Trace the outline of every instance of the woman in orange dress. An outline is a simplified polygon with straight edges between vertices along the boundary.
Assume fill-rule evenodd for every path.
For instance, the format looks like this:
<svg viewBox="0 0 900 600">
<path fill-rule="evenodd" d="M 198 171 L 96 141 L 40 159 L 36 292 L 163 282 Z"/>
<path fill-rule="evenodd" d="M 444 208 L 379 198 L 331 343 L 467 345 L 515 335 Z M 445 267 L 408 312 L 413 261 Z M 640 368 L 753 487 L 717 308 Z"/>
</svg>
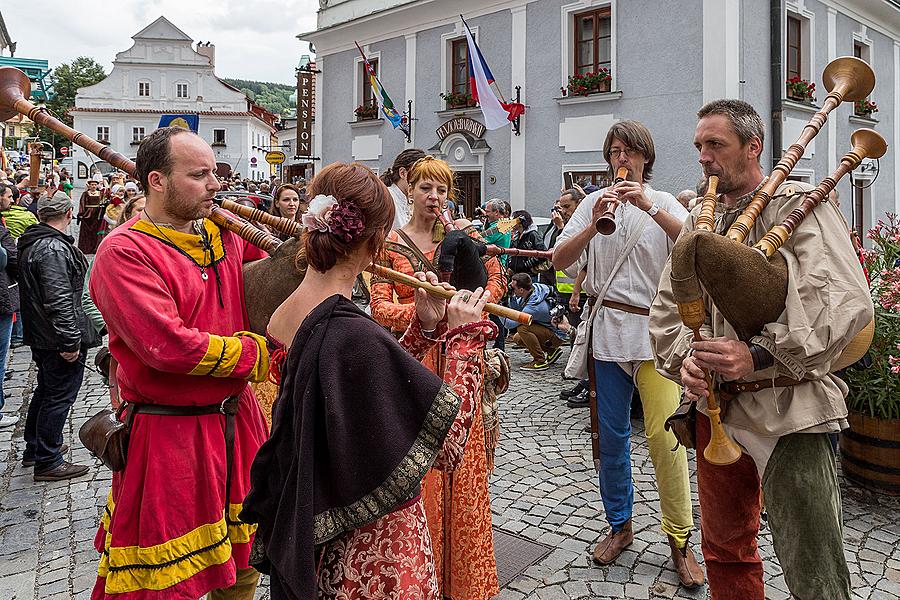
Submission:
<svg viewBox="0 0 900 600">
<path fill-rule="evenodd" d="M 437 575 L 443 597 L 455 600 L 483 600 L 499 593 L 494 552 L 483 420 L 477 410 L 461 464 L 450 476 L 434 469 L 424 479 L 422 493 L 427 521 L 433 544 Z M 408 178 L 412 209 L 411 219 L 405 226 L 390 233 L 380 264 L 410 275 L 416 272 L 437 271 L 436 258 L 443 229 L 435 214 L 435 208 L 443 209 L 453 190 L 453 172 L 445 161 L 427 157 L 416 162 L 409 171 Z M 414 289 L 373 276 L 372 281 L 371 310 L 374 319 L 394 332 L 405 332 L 415 314 Z M 505 280 L 498 259 L 492 258 L 485 263 L 488 277 L 486 288 L 495 300 L 505 293 Z M 423 364 L 441 377 L 444 369 L 439 346 L 432 349 L 422 360 Z"/>
</svg>

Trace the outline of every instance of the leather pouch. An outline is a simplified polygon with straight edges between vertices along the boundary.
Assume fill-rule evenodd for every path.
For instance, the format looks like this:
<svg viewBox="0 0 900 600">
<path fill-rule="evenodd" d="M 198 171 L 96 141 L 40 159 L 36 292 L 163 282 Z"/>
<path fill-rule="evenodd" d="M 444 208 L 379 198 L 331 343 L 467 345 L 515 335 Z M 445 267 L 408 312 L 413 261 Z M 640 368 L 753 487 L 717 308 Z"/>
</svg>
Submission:
<svg viewBox="0 0 900 600">
<path fill-rule="evenodd" d="M 680 444 L 687 448 L 691 449 L 696 448 L 696 406 L 695 402 L 685 399 L 671 416 L 666 419 L 664 426 L 667 431 L 672 431 L 678 442 L 673 450 Z"/>
<path fill-rule="evenodd" d="M 86 421 L 79 430 L 79 437 L 83 445 L 108 468 L 114 472 L 123 471 L 126 464 L 128 444 L 132 419 L 128 418 L 125 422 L 119 420 L 117 413 L 109 409 L 103 409 Z M 121 405 L 124 409 L 125 403 Z"/>
</svg>

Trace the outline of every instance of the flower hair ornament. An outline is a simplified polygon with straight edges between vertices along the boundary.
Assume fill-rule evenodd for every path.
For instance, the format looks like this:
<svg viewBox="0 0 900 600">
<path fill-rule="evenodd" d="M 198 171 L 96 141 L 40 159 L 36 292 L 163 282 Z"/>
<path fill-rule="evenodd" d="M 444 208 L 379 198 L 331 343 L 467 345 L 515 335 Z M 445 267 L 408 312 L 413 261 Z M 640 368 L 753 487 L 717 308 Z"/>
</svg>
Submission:
<svg viewBox="0 0 900 600">
<path fill-rule="evenodd" d="M 334 196 L 319 194 L 310 201 L 308 210 L 301 218 L 302 225 L 308 230 L 331 233 L 339 237 L 346 243 L 350 243 L 364 231 L 365 225 L 361 209 L 354 203 L 347 200 L 339 201 Z"/>
</svg>

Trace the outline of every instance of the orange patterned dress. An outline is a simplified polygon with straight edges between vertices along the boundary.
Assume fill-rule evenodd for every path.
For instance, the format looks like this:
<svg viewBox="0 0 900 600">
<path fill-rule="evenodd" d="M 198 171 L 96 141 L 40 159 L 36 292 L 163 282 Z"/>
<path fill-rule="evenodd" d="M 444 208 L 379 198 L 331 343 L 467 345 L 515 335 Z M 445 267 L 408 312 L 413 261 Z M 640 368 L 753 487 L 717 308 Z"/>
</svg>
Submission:
<svg viewBox="0 0 900 600">
<path fill-rule="evenodd" d="M 493 542 L 487 463 L 484 441 L 484 427 L 480 410 L 476 410 L 470 434 L 460 466 L 450 475 L 432 468 L 422 484 L 422 496 L 435 559 L 437 580 L 441 586 L 443 597 L 455 600 L 484 600 L 499 593 Z M 371 299 L 372 316 L 378 322 L 396 332 L 405 331 L 415 313 L 413 288 L 373 276 Z M 408 275 L 429 269 L 402 245 L 396 232 L 388 235 L 389 245 L 378 262 Z M 499 260 L 492 258 L 485 264 L 488 274 L 488 287 L 494 300 L 504 295 L 506 283 Z M 440 376 L 440 347 L 434 347 L 422 360 L 423 364 Z M 424 252 L 426 258 L 433 262 L 435 251 Z"/>
</svg>

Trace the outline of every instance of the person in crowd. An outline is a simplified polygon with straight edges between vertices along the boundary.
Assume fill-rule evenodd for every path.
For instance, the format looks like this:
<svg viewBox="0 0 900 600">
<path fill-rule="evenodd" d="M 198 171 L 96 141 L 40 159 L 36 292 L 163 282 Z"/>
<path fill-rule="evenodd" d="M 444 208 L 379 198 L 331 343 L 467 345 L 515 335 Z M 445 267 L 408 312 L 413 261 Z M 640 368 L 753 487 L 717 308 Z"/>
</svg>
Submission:
<svg viewBox="0 0 900 600">
<path fill-rule="evenodd" d="M 284 184 L 276 190 L 272 204 L 269 211 L 273 215 L 294 220 L 299 221 L 303 214 L 308 208 L 308 202 L 302 202 L 303 210 L 301 213 L 301 198 L 299 190 L 293 184 Z M 290 236 L 273 228 L 266 228 L 274 235 L 283 241 L 288 239 Z"/>
<path fill-rule="evenodd" d="M 479 404 L 482 370 L 470 357 L 479 354 L 495 328 L 481 316 L 488 294 L 481 289 L 458 292 L 448 304 L 416 290 L 415 312 L 400 343 L 350 301 L 356 276 L 375 258 L 393 222 L 393 199 L 377 176 L 363 165 L 334 163 L 321 171 L 311 183 L 312 194 L 320 199 L 306 216 L 304 240 L 309 269 L 301 285 L 274 313 L 268 328 L 271 337 L 289 341 L 279 405 L 270 440 L 263 445 L 251 469 L 252 486 L 240 518 L 258 524 L 259 568 L 270 574 L 272 599 L 375 597 L 387 599 L 440 598 L 440 590 L 420 488 L 430 466 L 450 472 L 459 466 Z M 444 381 L 416 360 L 438 344 L 440 339 L 448 343 L 447 367 Z M 333 369 L 318 358 L 338 351 L 355 369 Z M 330 520 L 324 529 L 317 525 L 323 515 L 345 513 L 347 518 Z M 362 501 L 367 509 L 350 513 L 344 507 Z M 340 482 L 351 469 L 356 474 L 350 487 Z M 437 277 L 430 272 L 426 280 L 437 285 Z M 371 373 L 379 373 L 377 385 L 372 385 Z M 331 417 L 325 421 L 316 416 L 327 411 Z M 325 443 L 331 449 L 327 454 L 318 451 Z"/>
<path fill-rule="evenodd" d="M 22 196 L 19 188 L 12 186 L 5 186 L 6 192 L 4 194 L 11 198 L 11 202 L 7 205 L 5 201 L 2 205 L 7 207 L 0 212 L 0 216 L 2 216 L 4 223 L 13 238 L 16 239 L 30 226 L 38 223 L 37 217 L 24 206 L 18 203 Z"/>
<path fill-rule="evenodd" d="M 19 296 L 17 280 L 18 274 L 18 252 L 16 242 L 0 219 L 0 370 L 6 371 L 8 353 L 10 345 L 14 316 L 19 309 Z M 19 420 L 17 415 L 6 414 L 2 412 L 5 402 L 2 379 L 0 377 L 0 429 L 11 427 L 17 424 Z M 0 215 L 12 204 L 12 192 L 11 187 L 0 183 Z"/>
<path fill-rule="evenodd" d="M 547 250 L 530 213 L 524 210 L 513 212 L 512 217 L 518 221 L 511 233 L 516 237 L 511 247 L 525 250 Z M 534 257 L 511 256 L 508 265 L 510 273 L 527 273 L 535 278 L 540 273 L 547 270 L 547 260 Z"/>
<path fill-rule="evenodd" d="M 690 189 L 685 189 L 680 192 L 676 195 L 676 199 L 686 210 L 691 211 L 696 202 L 697 196 L 697 191 Z"/>
<path fill-rule="evenodd" d="M 143 211 L 146 203 L 146 197 L 141 193 L 131 197 L 126 200 L 121 213 L 117 222 L 117 226 L 121 225 L 128 221 L 133 217 L 137 216 L 139 217 Z"/>
<path fill-rule="evenodd" d="M 522 371 L 539 371 L 547 369 L 561 357 L 563 341 L 560 336 L 560 332 L 551 322 L 550 308 L 556 303 L 552 289 L 547 285 L 535 282 L 527 273 L 517 273 L 511 276 L 509 306 L 514 309 L 532 315 L 531 325 L 522 325 L 511 319 L 504 319 L 504 326 L 510 331 L 515 331 L 512 341 L 525 347 L 532 357 L 532 361 L 521 366 Z"/>
<path fill-rule="evenodd" d="M 104 211 L 102 207 L 104 203 L 103 197 L 104 193 L 101 186 L 103 179 L 99 174 L 87 181 L 87 188 L 80 197 L 77 218 L 79 225 L 78 247 L 85 255 L 95 254 L 101 238 L 100 231 L 103 224 Z"/>
<path fill-rule="evenodd" d="M 395 208 L 394 219 L 392 230 L 400 229 L 407 224 L 410 218 L 408 175 L 413 164 L 426 156 L 423 150 L 416 148 L 408 148 L 396 156 L 392 165 L 381 175 L 381 179 L 388 187 L 393 199 Z"/>
<path fill-rule="evenodd" d="M 683 324 L 674 301 L 668 263 L 659 282 L 659 294 L 651 306 L 650 329 L 658 369 L 668 377 L 684 385 L 686 399 L 697 403 L 696 433 L 698 490 L 702 517 L 702 545 L 712 596 L 726 600 L 763 600 L 765 596 L 763 568 L 757 545 L 763 497 L 774 546 L 788 588 L 795 598 L 850 599 L 851 579 L 843 549 L 841 499 L 834 457 L 828 435 L 847 427 L 846 385 L 831 372 L 831 365 L 849 342 L 873 317 L 873 306 L 865 277 L 852 247 L 843 217 L 835 205 L 826 201 L 798 225 L 789 241 L 779 251 L 787 262 L 789 272 L 785 311 L 748 342 L 738 341 L 731 326 L 705 293 L 703 299 L 708 317 L 701 342 L 695 342 Z M 764 182 L 759 159 L 764 146 L 764 122 L 752 106 L 740 100 L 715 100 L 700 108 L 694 140 L 705 175 L 719 177 L 715 233 L 724 234 Z M 706 461 L 701 450 L 709 444 L 710 430 L 706 401 L 709 394 L 702 369 L 708 370 L 723 390 L 733 392 L 721 417 L 727 432 L 744 451 L 737 463 L 717 467 Z M 788 180 L 774 192 L 780 201 L 769 203 L 760 214 L 746 241 L 752 245 L 800 204 L 810 187 Z M 697 209 L 683 226 L 686 231 L 694 229 Z M 747 382 L 748 386 L 732 387 L 734 381 Z"/>
<path fill-rule="evenodd" d="M 34 466 L 34 481 L 58 481 L 80 476 L 88 473 L 88 466 L 69 463 L 64 457 L 63 430 L 82 383 L 87 350 L 98 345 L 100 340 L 89 323 L 81 302 L 87 265 L 85 257 L 74 245 L 74 239 L 65 233 L 72 219 L 72 202 L 66 193 L 58 191 L 51 196 L 43 195 L 38 202 L 38 212 L 41 222 L 28 228 L 18 240 L 20 274 L 19 278 L 24 329 L 24 343 L 31 348 L 33 359 L 37 367 L 37 383 L 28 409 L 24 435 L 26 444 L 22 460 L 23 466 Z"/>
<path fill-rule="evenodd" d="M 512 243 L 512 232 L 503 232 L 494 227 L 498 220 L 509 217 L 510 213 L 507 209 L 507 203 L 498 198 L 490 198 L 483 207 L 484 219 L 481 236 L 485 244 L 492 244 L 502 248 L 509 248 Z M 498 317 L 491 315 L 491 320 L 499 327 L 499 333 L 494 343 L 494 348 L 504 350 L 507 333 L 502 320 Z M 499 259 L 501 265 L 505 268 L 509 257 L 502 254 Z M 498 302 L 504 300 L 506 290 L 504 289 L 501 297 L 498 298 Z"/>
<path fill-rule="evenodd" d="M 127 181 L 124 185 L 125 193 L 125 197 L 126 201 L 131 199 L 140 194 L 140 189 L 138 185 L 135 181 Z"/>
<path fill-rule="evenodd" d="M 633 542 L 633 491 L 630 447 L 632 394 L 637 385 L 644 413 L 645 430 L 660 497 L 662 530 L 666 534 L 678 578 L 685 587 L 695 587 L 703 583 L 704 575 L 687 543 L 693 528 L 686 450 L 680 446 L 675 452 L 676 437 L 664 428 L 664 421 L 679 407 L 681 395 L 678 385 L 662 377 L 654 368 L 648 325 L 648 313 L 665 261 L 688 213 L 670 194 L 654 190 L 649 184 L 655 160 L 655 151 L 650 131 L 639 121 L 623 120 L 610 127 L 603 145 L 604 156 L 613 172 L 626 167 L 627 181 L 591 194 L 578 206 L 558 240 L 554 252 L 554 264 L 572 277 L 587 267 L 584 290 L 600 302 L 590 323 L 588 368 L 595 370 L 596 394 L 600 455 L 600 493 L 611 530 L 593 551 L 594 562 L 609 565 Z M 611 235 L 599 235 L 594 223 L 607 209 L 615 210 L 616 232 Z"/>
<path fill-rule="evenodd" d="M 64 171 L 60 173 L 60 179 L 59 188 L 68 195 L 71 199 L 74 186 L 68 174 Z"/>
<path fill-rule="evenodd" d="M 423 494 L 426 515 L 437 562 L 437 571 L 442 597 L 457 600 L 484 600 L 498 593 L 487 479 L 484 424 L 481 415 L 476 413 L 462 462 L 451 476 L 434 469 L 425 479 Z M 434 208 L 443 208 L 448 196 L 453 196 L 453 171 L 445 161 L 426 156 L 412 165 L 407 175 L 410 202 L 412 209 L 410 221 L 402 228 L 390 233 L 379 263 L 410 275 L 416 272 L 437 272 L 435 256 L 438 245 L 434 233 L 441 227 Z M 414 290 L 410 287 L 373 277 L 371 301 L 372 316 L 380 324 L 398 333 L 404 332 L 415 315 Z M 504 295 L 505 283 L 499 262 L 493 257 L 485 263 L 488 275 L 487 289 L 493 299 Z M 433 372 L 443 377 L 441 347 L 435 346 L 421 358 L 424 364 Z M 483 360 L 480 352 L 473 357 Z"/>
<path fill-rule="evenodd" d="M 265 253 L 208 220 L 218 186 L 215 157 L 210 146 L 195 133 L 175 127 L 163 127 L 144 138 L 137 152 L 136 173 L 147 196 L 143 212 L 106 236 L 97 253 L 89 290 L 108 327 L 110 352 L 118 364 L 117 381 L 121 398 L 127 405 L 127 417 L 133 420 L 125 469 L 114 474 L 105 516 L 94 541 L 101 558 L 93 599 L 113 598 L 125 593 L 172 598 L 252 599 L 260 575 L 247 564 L 254 528 L 236 518 L 249 487 L 249 465 L 267 435 L 265 422 L 247 382 L 263 380 L 268 370 L 268 354 L 263 337 L 249 332 L 243 297 L 242 263 L 265 257 Z"/>
</svg>

